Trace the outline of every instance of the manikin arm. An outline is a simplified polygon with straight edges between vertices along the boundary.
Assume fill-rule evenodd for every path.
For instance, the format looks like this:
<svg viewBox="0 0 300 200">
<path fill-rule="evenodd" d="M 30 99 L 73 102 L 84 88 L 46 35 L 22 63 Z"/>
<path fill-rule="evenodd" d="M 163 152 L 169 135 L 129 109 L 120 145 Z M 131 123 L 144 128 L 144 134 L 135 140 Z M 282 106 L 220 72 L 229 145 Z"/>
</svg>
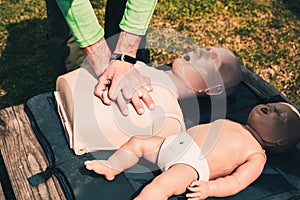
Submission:
<svg viewBox="0 0 300 200">
<path fill-rule="evenodd" d="M 239 192 L 244 189 L 248 186 L 259 177 L 264 167 L 266 161 L 266 157 L 263 154 L 257 153 L 251 155 L 245 163 L 241 165 L 231 174 L 227 176 L 218 178 L 207 182 L 200 181 L 196 181 L 191 184 L 191 186 L 187 188 L 194 193 L 187 194 L 188 199 L 192 199 L 196 197 L 200 197 L 202 199 L 212 196 L 217 197 L 224 197 L 233 195 Z"/>
</svg>

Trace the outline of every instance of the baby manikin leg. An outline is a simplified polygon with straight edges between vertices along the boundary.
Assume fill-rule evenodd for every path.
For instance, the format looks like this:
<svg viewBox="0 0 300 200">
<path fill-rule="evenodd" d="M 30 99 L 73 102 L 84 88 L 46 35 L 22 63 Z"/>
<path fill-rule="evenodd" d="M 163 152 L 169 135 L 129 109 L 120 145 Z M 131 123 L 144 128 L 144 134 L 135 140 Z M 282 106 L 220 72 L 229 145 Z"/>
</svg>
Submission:
<svg viewBox="0 0 300 200">
<path fill-rule="evenodd" d="M 105 176 L 107 180 L 113 180 L 115 176 L 134 165 L 139 161 L 140 157 L 144 156 L 149 162 L 155 163 L 157 158 L 157 152 L 164 139 L 159 137 L 142 138 L 132 137 L 130 140 L 120 147 L 120 149 L 115 152 L 108 160 L 100 160 L 86 161 L 85 164 L 87 169 L 92 170 L 97 173 Z"/>
<path fill-rule="evenodd" d="M 112 180 L 116 177 L 115 176 L 119 174 L 125 170 L 129 168 L 138 162 L 139 158 L 135 155 L 129 152 L 121 151 L 123 150 L 118 150 L 107 160 L 98 160 L 86 161 L 85 163 L 86 167 L 88 170 L 92 170 L 97 173 L 105 176 L 107 180 Z"/>
</svg>

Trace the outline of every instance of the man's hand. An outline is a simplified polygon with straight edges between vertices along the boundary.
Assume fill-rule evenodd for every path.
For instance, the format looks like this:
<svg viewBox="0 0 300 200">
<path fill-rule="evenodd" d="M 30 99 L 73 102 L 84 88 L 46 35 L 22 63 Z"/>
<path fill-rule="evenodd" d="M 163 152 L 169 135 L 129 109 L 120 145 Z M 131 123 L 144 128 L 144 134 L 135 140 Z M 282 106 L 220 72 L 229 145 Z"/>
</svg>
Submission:
<svg viewBox="0 0 300 200">
<path fill-rule="evenodd" d="M 95 95 L 102 99 L 105 104 L 110 105 L 112 101 L 116 102 L 120 109 L 123 115 L 128 115 L 129 111 L 127 105 L 130 101 L 138 114 L 144 114 L 144 107 L 142 101 L 144 102 L 146 106 L 150 109 L 154 109 L 154 102 L 149 94 L 152 90 L 150 79 L 140 74 L 137 69 L 134 68 L 133 64 L 117 60 L 113 60 L 103 74 L 101 75 L 95 88 Z"/>
<path fill-rule="evenodd" d="M 116 60 L 112 60 L 109 65 L 101 76 L 98 80 L 98 83 L 95 88 L 95 95 L 99 97 L 105 104 L 110 105 L 112 101 L 116 102 L 120 109 L 123 115 L 128 115 L 129 111 L 127 105 L 130 101 L 139 115 L 144 113 L 144 107 L 142 103 L 143 101 L 149 109 L 154 109 L 154 103 L 149 93 L 152 89 L 151 83 L 149 78 L 143 76 L 134 68 L 133 64 L 123 61 Z M 114 52 L 118 54 L 129 55 L 127 56 L 135 57 L 138 48 L 141 40 L 141 36 L 132 34 L 127 32 L 121 31 L 116 47 Z"/>
<path fill-rule="evenodd" d="M 192 192 L 193 193 L 187 193 L 186 196 L 188 199 L 189 200 L 196 200 L 205 199 L 210 196 L 210 191 L 208 182 L 204 181 L 195 181 L 191 183 L 189 187 L 187 187 L 188 190 Z"/>
</svg>

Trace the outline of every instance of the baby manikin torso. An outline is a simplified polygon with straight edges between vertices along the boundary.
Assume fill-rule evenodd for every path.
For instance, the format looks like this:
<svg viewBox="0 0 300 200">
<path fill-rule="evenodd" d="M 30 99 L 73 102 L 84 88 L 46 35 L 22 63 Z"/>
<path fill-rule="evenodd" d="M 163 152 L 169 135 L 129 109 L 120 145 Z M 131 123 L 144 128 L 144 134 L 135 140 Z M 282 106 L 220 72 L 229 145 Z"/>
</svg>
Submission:
<svg viewBox="0 0 300 200">
<path fill-rule="evenodd" d="M 59 114 L 66 131 L 66 137 L 70 146 L 74 151 L 78 155 L 99 150 L 109 150 L 116 149 L 128 140 L 132 135 L 141 135 L 145 136 L 156 135 L 164 137 L 178 133 L 185 130 L 182 113 L 177 100 L 177 91 L 171 79 L 162 71 L 157 70 L 142 63 L 138 62 L 135 67 L 141 74 L 150 78 L 153 86 L 153 90 L 150 94 L 155 103 L 155 110 L 149 110 L 144 104 L 145 112 L 143 115 L 138 115 L 131 104 L 128 104 L 130 112 L 128 116 L 123 116 L 120 111 L 117 105 L 113 103 L 110 107 L 106 105 L 99 98 L 94 95 L 94 89 L 98 81 L 88 64 L 78 69 L 61 76 L 57 78 L 55 95 L 58 105 Z"/>
</svg>

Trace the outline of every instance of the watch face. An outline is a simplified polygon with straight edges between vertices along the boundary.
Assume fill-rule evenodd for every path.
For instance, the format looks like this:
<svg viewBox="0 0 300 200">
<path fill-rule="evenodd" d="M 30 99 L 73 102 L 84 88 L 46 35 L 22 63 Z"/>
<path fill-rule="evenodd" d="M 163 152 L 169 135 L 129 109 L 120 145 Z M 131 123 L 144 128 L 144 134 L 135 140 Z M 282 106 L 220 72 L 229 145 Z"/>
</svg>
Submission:
<svg viewBox="0 0 300 200">
<path fill-rule="evenodd" d="M 120 60 L 122 55 L 120 54 L 112 53 L 110 59 L 113 60 Z"/>
</svg>

